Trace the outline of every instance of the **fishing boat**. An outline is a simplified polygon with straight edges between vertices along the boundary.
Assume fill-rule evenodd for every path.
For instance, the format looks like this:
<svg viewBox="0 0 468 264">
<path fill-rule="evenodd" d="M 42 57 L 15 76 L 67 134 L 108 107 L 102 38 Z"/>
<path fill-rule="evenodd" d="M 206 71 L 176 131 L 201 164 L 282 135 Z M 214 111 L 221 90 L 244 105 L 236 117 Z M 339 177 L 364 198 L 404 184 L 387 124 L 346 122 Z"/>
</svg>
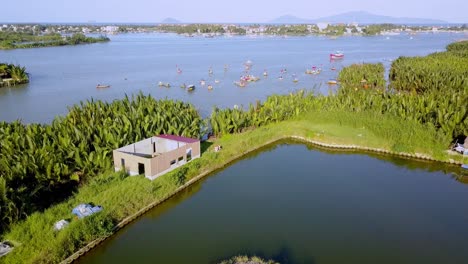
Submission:
<svg viewBox="0 0 468 264">
<path fill-rule="evenodd" d="M 214 80 L 215 83 L 219 83 L 220 81 L 217 79 Z"/>
<path fill-rule="evenodd" d="M 187 91 L 191 91 L 195 90 L 195 85 L 190 85 L 187 87 Z"/>
<path fill-rule="evenodd" d="M 307 69 L 305 72 L 307 74 L 319 74 L 321 71 L 318 69 L 310 69 L 312 70 Z"/>
<path fill-rule="evenodd" d="M 259 80 L 260 80 L 260 78 L 252 75 L 245 75 L 240 78 L 241 81 L 250 82 L 255 82 Z"/>
<path fill-rule="evenodd" d="M 201 86 L 203 86 L 207 83 L 206 82 L 205 80 L 201 80 L 200 83 Z"/>
<path fill-rule="evenodd" d="M 336 85 L 338 83 L 337 80 L 332 79 L 327 82 L 327 83 L 331 85 Z"/>
<path fill-rule="evenodd" d="M 241 87 L 245 87 L 246 86 L 246 82 L 244 81 L 236 81 L 233 83 L 237 86 Z"/>
<path fill-rule="evenodd" d="M 268 74 L 266 70 L 263 72 L 263 76 L 266 76 L 264 77 L 268 76 Z"/>
<path fill-rule="evenodd" d="M 169 88 L 171 86 L 170 83 L 164 83 L 160 81 L 158 84 L 159 87 L 165 87 Z"/>
<path fill-rule="evenodd" d="M 298 81 L 297 77 L 296 79 L 295 77 L 293 80 L 294 83 L 297 83 Z"/>
<path fill-rule="evenodd" d="M 108 88 L 111 86 L 109 85 L 103 85 L 99 84 L 95 87 L 98 88 Z"/>
<path fill-rule="evenodd" d="M 207 86 L 208 90 L 212 90 L 213 88 L 213 86 L 211 85 L 209 85 Z"/>
<path fill-rule="evenodd" d="M 335 53 L 331 53 L 330 55 L 330 59 L 340 59 L 344 58 L 344 54 L 340 51 L 336 51 Z"/>
</svg>

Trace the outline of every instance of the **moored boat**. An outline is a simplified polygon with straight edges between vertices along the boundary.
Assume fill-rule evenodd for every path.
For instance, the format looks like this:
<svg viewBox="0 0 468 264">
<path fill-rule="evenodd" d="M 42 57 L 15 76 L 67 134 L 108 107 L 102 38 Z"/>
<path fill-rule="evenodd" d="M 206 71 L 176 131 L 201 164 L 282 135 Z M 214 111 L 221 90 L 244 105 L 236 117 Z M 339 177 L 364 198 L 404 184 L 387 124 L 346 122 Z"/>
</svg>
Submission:
<svg viewBox="0 0 468 264">
<path fill-rule="evenodd" d="M 95 87 L 98 88 L 108 88 L 111 86 L 109 85 L 103 85 L 99 84 Z"/>
<path fill-rule="evenodd" d="M 330 59 L 340 59 L 344 58 L 344 56 L 343 52 L 339 51 L 334 52 L 336 53 L 331 53 L 330 55 Z"/>
<path fill-rule="evenodd" d="M 160 81 L 158 84 L 159 87 L 164 87 L 168 88 L 171 87 L 170 83 L 164 83 Z"/>
<path fill-rule="evenodd" d="M 195 90 L 195 85 L 190 85 L 187 87 L 187 91 L 191 91 Z"/>
<path fill-rule="evenodd" d="M 331 85 L 334 85 L 338 83 L 337 80 L 332 79 L 327 82 L 327 83 Z"/>
<path fill-rule="evenodd" d="M 246 86 L 246 82 L 244 81 L 238 81 L 234 82 L 235 85 L 241 87 L 245 87 Z"/>
</svg>

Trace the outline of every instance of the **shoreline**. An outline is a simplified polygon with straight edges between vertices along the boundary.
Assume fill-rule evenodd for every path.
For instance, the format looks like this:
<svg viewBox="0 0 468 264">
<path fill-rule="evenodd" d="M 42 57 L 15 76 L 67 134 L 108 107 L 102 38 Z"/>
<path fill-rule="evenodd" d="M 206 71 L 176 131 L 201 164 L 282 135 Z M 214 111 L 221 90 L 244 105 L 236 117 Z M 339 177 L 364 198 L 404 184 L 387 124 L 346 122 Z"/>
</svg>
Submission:
<svg viewBox="0 0 468 264">
<path fill-rule="evenodd" d="M 72 263 L 107 239 L 116 234 L 121 229 L 158 205 L 168 200 L 172 197 L 203 178 L 221 169 L 225 168 L 234 162 L 241 159 L 245 156 L 264 147 L 274 144 L 282 140 L 290 140 L 297 141 L 303 144 L 308 144 L 333 150 L 351 150 L 354 152 L 362 151 L 386 155 L 396 156 L 408 158 L 416 160 L 422 160 L 445 163 L 456 165 L 462 165 L 463 163 L 459 161 L 451 159 L 447 160 L 439 160 L 427 155 L 418 153 L 413 154 L 404 152 L 396 152 L 385 149 L 366 147 L 358 145 L 351 145 L 327 143 L 311 139 L 307 137 L 295 135 L 283 135 L 263 143 L 234 156 L 222 164 L 217 165 L 213 168 L 203 171 L 172 192 L 160 199 L 143 207 L 135 213 L 125 218 L 116 225 L 111 234 L 107 236 L 99 238 L 91 242 L 60 262 L 60 264 L 67 264 Z"/>
</svg>

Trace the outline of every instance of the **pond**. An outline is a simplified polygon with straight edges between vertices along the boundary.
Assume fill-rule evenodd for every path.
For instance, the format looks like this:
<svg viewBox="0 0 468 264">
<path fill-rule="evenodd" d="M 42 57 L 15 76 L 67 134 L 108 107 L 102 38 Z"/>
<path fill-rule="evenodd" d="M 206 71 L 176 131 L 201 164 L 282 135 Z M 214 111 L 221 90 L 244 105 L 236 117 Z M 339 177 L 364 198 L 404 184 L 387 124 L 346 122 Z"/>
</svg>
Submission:
<svg viewBox="0 0 468 264">
<path fill-rule="evenodd" d="M 267 147 L 246 157 L 200 181 L 138 219 L 80 259 L 77 263 L 214 263 L 238 254 L 256 255 L 286 263 L 312 263 L 316 264 L 341 263 L 412 263 L 464 263 L 468 257 L 466 249 L 468 214 L 466 203 L 468 199 L 468 186 L 456 180 L 452 173 L 458 169 L 448 165 L 363 153 L 322 151 L 310 146 L 287 141 Z"/>
</svg>

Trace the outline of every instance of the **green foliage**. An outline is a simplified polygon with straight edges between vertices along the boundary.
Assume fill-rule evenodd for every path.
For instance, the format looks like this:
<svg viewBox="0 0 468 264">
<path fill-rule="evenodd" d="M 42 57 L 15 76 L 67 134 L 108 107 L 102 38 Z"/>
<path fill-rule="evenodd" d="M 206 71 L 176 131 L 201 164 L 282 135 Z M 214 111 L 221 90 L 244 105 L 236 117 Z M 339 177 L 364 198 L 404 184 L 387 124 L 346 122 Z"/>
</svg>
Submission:
<svg viewBox="0 0 468 264">
<path fill-rule="evenodd" d="M 1 222 L 2 229 L 35 211 L 46 208 L 51 204 L 67 197 L 82 183 L 88 178 L 98 174 L 112 167 L 111 155 L 112 150 L 157 134 L 172 134 L 198 138 L 201 132 L 202 119 L 197 111 L 193 106 L 179 101 L 163 100 L 157 101 L 151 97 L 140 94 L 131 99 L 127 97 L 123 99 L 109 103 L 91 100 L 72 107 L 66 116 L 56 118 L 51 125 L 44 125 L 36 124 L 24 125 L 17 121 L 12 123 L 0 122 L 0 177 L 5 182 L 6 198 L 2 200 L 0 212 L 5 220 Z"/>
<path fill-rule="evenodd" d="M 267 34 L 284 35 L 306 35 L 311 34 L 307 25 L 278 25 L 276 26 L 268 26 L 267 30 L 266 31 Z"/>
<path fill-rule="evenodd" d="M 468 57 L 468 40 L 464 40 L 464 41 L 455 42 L 450 44 L 446 47 L 448 52 L 452 53 L 458 56 L 466 58 Z M 466 28 L 466 24 L 465 23 L 464 28 Z"/>
<path fill-rule="evenodd" d="M 339 36 L 343 35 L 346 31 L 346 26 L 344 25 L 328 25 L 325 31 L 327 35 Z"/>
<path fill-rule="evenodd" d="M 28 48 L 48 47 L 53 46 L 75 45 L 80 44 L 101 42 L 105 42 L 110 40 L 109 38 L 102 36 L 97 38 L 91 37 L 87 37 L 81 33 L 76 33 L 71 36 L 67 37 L 62 37 L 62 35 L 57 33 L 52 33 L 41 35 L 34 35 L 33 33 L 17 32 L 4 32 L 0 31 L 0 49 Z"/>
<path fill-rule="evenodd" d="M 28 83 L 29 81 L 29 77 L 27 73 L 26 72 L 26 68 L 19 65 L 0 63 L 0 87 L 7 85 L 15 85 L 19 84 Z M 1 81 L 4 79 L 12 79 L 11 81 L 5 82 Z"/>
<path fill-rule="evenodd" d="M 342 83 L 342 87 L 336 96 L 328 98 L 327 109 L 346 109 L 354 112 L 369 111 L 383 114 L 387 113 L 404 119 L 411 120 L 430 125 L 443 132 L 448 137 L 447 146 L 454 137 L 468 134 L 468 111 L 466 105 L 468 101 L 468 61 L 449 52 L 430 54 L 426 57 L 405 58 L 401 57 L 394 62 L 390 70 L 390 90 L 385 89 L 383 78 L 383 67 L 376 65 L 358 66 L 354 65 L 347 67 L 340 72 L 339 78 Z M 371 73 L 373 81 L 367 83 L 371 89 L 376 82 L 378 89 L 364 90 L 359 82 L 359 78 L 369 78 Z"/>
<path fill-rule="evenodd" d="M 377 64 L 354 64 L 344 68 L 339 75 L 339 80 L 341 84 L 341 90 L 352 90 L 364 88 L 365 89 L 371 88 L 372 89 L 377 89 L 384 90 L 386 83 L 384 77 L 385 69 L 382 63 Z"/>
<path fill-rule="evenodd" d="M 234 109 L 224 109 L 214 108 L 210 118 L 210 123 L 214 134 L 218 136 L 233 133 L 239 133 L 251 128 L 258 127 L 292 118 L 301 114 L 315 107 L 319 107 L 321 101 L 316 97 L 301 90 L 301 91 L 287 95 L 271 95 L 263 104 L 258 101 L 256 105 L 250 104 L 248 111 L 240 108 Z"/>
<path fill-rule="evenodd" d="M 81 33 L 76 33 L 71 36 L 72 37 L 67 37 L 66 40 L 67 43 L 71 45 L 76 45 L 81 44 L 92 43 L 109 41 L 109 38 L 103 36 L 97 37 L 99 38 L 87 37 Z"/>
<path fill-rule="evenodd" d="M 365 35 L 378 35 L 383 31 L 387 31 L 400 28 L 402 27 L 392 24 L 372 24 L 367 26 L 362 30 Z"/>
<path fill-rule="evenodd" d="M 212 24 L 197 24 L 175 25 L 167 24 L 165 25 L 160 25 L 158 28 L 159 30 L 167 32 L 174 32 L 180 34 L 186 34 L 207 33 L 225 33 L 225 31 L 222 25 Z"/>
<path fill-rule="evenodd" d="M 279 264 L 279 263 L 272 260 L 265 260 L 259 257 L 255 256 L 250 257 L 246 256 L 242 256 L 240 255 L 231 258 L 227 260 L 222 260 L 224 261 L 219 262 L 219 264 Z"/>
<path fill-rule="evenodd" d="M 435 91 L 446 91 L 450 93 L 468 90 L 468 57 L 461 57 L 448 51 L 443 53 L 437 53 L 424 57 L 401 57 L 394 61 L 391 68 L 389 77 L 391 82 L 390 86 L 399 91 L 406 91 L 420 93 Z"/>
<path fill-rule="evenodd" d="M 176 171 L 172 176 L 174 181 L 177 186 L 180 186 L 184 184 L 186 180 L 186 176 L 188 169 L 188 167 L 182 167 Z"/>
</svg>

